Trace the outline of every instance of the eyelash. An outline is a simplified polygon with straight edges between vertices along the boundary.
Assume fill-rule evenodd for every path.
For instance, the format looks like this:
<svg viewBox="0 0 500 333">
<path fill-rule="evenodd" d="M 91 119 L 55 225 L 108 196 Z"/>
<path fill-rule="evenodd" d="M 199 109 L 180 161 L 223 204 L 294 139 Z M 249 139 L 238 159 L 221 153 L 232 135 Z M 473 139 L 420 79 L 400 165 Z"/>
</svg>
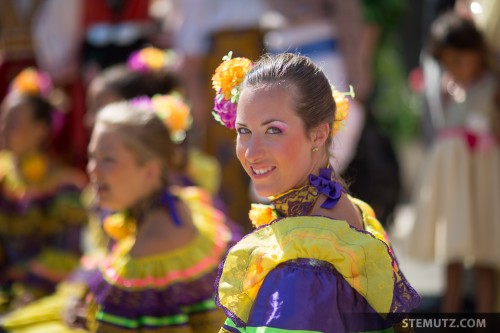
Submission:
<svg viewBox="0 0 500 333">
<path fill-rule="evenodd" d="M 237 129 L 238 134 L 241 135 L 250 133 L 251 132 L 247 129 L 249 128 L 241 127 Z"/>
<path fill-rule="evenodd" d="M 274 135 L 278 134 L 282 134 L 282 130 L 276 127 L 271 127 L 266 130 L 267 135 L 268 134 Z M 247 134 L 251 133 L 250 130 L 247 129 L 249 128 L 241 127 L 237 129 L 238 134 L 241 135 Z"/>
<path fill-rule="evenodd" d="M 282 130 L 276 127 L 271 127 L 267 129 L 266 133 L 272 134 L 274 135 L 283 133 L 282 132 Z"/>
</svg>

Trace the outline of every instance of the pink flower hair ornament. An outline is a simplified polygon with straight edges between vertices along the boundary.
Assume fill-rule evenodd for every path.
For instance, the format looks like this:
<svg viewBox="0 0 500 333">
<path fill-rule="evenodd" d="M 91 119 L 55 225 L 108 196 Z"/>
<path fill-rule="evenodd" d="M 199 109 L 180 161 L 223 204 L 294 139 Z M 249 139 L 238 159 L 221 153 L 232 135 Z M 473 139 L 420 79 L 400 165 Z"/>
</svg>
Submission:
<svg viewBox="0 0 500 333">
<path fill-rule="evenodd" d="M 129 57 L 127 61 L 127 65 L 130 69 L 134 71 L 146 73 L 155 72 L 172 66 L 176 59 L 176 55 L 174 51 L 170 50 L 164 50 L 154 47 L 146 47 L 132 53 Z"/>
<path fill-rule="evenodd" d="M 182 143 L 186 137 L 186 133 L 192 125 L 192 117 L 190 108 L 184 101 L 178 93 L 173 93 L 168 95 L 156 95 L 150 98 L 146 96 L 143 96 L 132 99 L 129 103 L 135 107 L 148 109 L 154 112 L 162 121 L 168 129 L 171 135 L 171 139 L 176 143 Z"/>
<path fill-rule="evenodd" d="M 212 85 L 216 93 L 214 101 L 214 108 L 212 114 L 217 121 L 229 129 L 235 129 L 236 110 L 240 91 L 240 86 L 244 79 L 247 72 L 251 70 L 254 64 L 248 58 L 232 58 L 232 51 L 222 58 L 223 62 L 217 67 L 212 77 Z"/>
</svg>

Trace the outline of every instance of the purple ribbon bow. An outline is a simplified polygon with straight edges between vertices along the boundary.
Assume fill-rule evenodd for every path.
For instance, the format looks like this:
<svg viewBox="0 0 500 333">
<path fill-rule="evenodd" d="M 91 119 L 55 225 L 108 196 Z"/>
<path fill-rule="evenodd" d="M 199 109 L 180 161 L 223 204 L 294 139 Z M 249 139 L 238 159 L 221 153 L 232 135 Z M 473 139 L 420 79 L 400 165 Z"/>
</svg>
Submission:
<svg viewBox="0 0 500 333">
<path fill-rule="evenodd" d="M 175 201 L 178 199 L 168 191 L 166 191 L 161 194 L 160 200 L 161 204 L 165 205 L 171 215 L 174 225 L 178 226 L 182 226 L 182 222 L 175 205 Z"/>
<path fill-rule="evenodd" d="M 309 175 L 309 180 L 310 184 L 314 186 L 319 192 L 327 196 L 327 199 L 322 203 L 321 208 L 325 208 L 330 209 L 334 207 L 340 199 L 343 188 L 339 183 L 331 179 L 333 168 L 323 168 L 319 170 L 319 176 L 313 175 L 314 174 Z"/>
</svg>

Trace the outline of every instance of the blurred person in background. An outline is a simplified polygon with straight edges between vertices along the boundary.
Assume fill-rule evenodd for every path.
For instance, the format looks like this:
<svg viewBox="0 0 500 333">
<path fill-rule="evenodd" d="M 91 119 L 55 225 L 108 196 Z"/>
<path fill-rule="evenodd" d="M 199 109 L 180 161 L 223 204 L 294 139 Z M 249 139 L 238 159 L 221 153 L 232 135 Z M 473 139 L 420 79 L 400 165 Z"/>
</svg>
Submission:
<svg viewBox="0 0 500 333">
<path fill-rule="evenodd" d="M 500 265 L 494 242 L 500 237 L 500 211 L 497 203 L 500 198 L 500 151 L 498 142 L 500 135 L 499 75 L 492 69 L 490 51 L 483 36 L 471 20 L 462 17 L 455 12 L 446 12 L 433 23 L 428 45 L 429 51 L 441 67 L 439 108 L 431 110 L 437 120 L 434 124 L 437 132 L 416 184 L 414 196 L 416 215 L 411 236 L 408 241 L 409 255 L 424 260 L 434 260 L 446 263 L 446 275 L 445 290 L 441 308 L 443 312 L 463 312 L 462 295 L 463 263 L 472 263 L 474 274 L 475 310 L 482 313 L 493 312 L 496 293 L 495 269 Z"/>
<path fill-rule="evenodd" d="M 400 46 L 395 34 L 400 25 L 407 6 L 405 2 L 400 0 L 361 0 L 363 22 L 362 35 L 359 48 L 365 64 L 365 76 L 369 82 L 369 86 L 362 101 L 366 118 L 354 156 L 343 175 L 349 183 L 352 194 L 365 201 L 372 206 L 382 224 L 387 227 L 393 222 L 395 208 L 402 198 L 403 190 L 402 175 L 400 171 L 400 162 L 396 153 L 397 148 L 415 136 L 416 130 L 416 113 L 411 106 L 412 102 L 409 89 L 406 83 L 406 78 Z"/>
<path fill-rule="evenodd" d="M 61 126 L 58 112 L 48 99 L 52 86 L 48 75 L 31 67 L 22 71 L 13 81 L 10 92 L 2 102 L 0 134 L 4 149 L 0 151 L 0 252 L 4 253 L 0 260 L 0 305 L 8 310 L 25 304 L 54 291 L 55 285 L 66 277 L 76 266 L 81 253 L 80 234 L 87 221 L 87 214 L 80 197 L 81 191 L 88 181 L 84 174 L 59 161 L 57 155 L 53 154 L 51 143 Z"/>
<path fill-rule="evenodd" d="M 89 128 L 93 127 L 95 113 L 109 103 L 141 97 L 152 97 L 159 95 L 175 93 L 181 96 L 185 96 L 186 90 L 176 69 L 177 55 L 171 50 L 166 51 L 151 47 L 146 47 L 132 53 L 126 64 L 119 64 L 106 69 L 96 76 L 89 86 L 87 94 L 87 101 L 86 124 Z M 217 196 L 220 183 L 221 172 L 219 163 L 215 158 L 202 152 L 192 143 L 188 134 L 176 147 L 179 165 L 176 184 L 185 185 L 198 185 L 208 190 L 212 195 Z M 224 210 L 222 202 L 218 202 L 220 208 Z M 188 127 L 192 126 L 192 121 Z"/>
<path fill-rule="evenodd" d="M 159 27 L 156 21 L 150 15 L 150 0 L 144 0 L 46 0 L 38 19 L 34 23 L 34 35 L 36 46 L 36 57 L 40 67 L 49 73 L 57 85 L 63 88 L 69 96 L 68 102 L 70 110 L 59 140 L 54 144 L 69 162 L 84 169 L 86 161 L 86 148 L 89 135 L 84 126 L 85 100 L 85 92 L 89 83 L 98 72 L 112 65 L 124 62 L 133 51 L 153 42 Z"/>
</svg>

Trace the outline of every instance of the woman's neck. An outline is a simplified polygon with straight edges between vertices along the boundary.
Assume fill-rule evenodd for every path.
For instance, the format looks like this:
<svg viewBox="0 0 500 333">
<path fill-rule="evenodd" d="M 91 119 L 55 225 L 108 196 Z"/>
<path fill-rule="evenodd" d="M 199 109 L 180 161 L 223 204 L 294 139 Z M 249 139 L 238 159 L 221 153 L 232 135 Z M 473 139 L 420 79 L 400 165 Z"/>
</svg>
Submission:
<svg viewBox="0 0 500 333">
<path fill-rule="evenodd" d="M 304 175 L 303 179 L 299 182 L 295 188 L 299 188 L 305 186 L 309 184 L 309 181 L 310 175 L 319 175 L 321 169 L 325 168 L 329 168 L 330 166 L 328 157 L 323 157 L 314 162 L 309 172 Z M 289 190 L 293 190 L 293 187 L 292 189 Z"/>
<path fill-rule="evenodd" d="M 148 191 L 146 195 L 140 199 L 129 209 L 130 215 L 138 221 L 142 221 L 148 216 L 150 212 L 154 210 L 161 209 L 162 205 L 162 201 L 161 198 L 164 192 L 159 185 L 158 187 L 154 187 L 149 191 Z"/>
</svg>

